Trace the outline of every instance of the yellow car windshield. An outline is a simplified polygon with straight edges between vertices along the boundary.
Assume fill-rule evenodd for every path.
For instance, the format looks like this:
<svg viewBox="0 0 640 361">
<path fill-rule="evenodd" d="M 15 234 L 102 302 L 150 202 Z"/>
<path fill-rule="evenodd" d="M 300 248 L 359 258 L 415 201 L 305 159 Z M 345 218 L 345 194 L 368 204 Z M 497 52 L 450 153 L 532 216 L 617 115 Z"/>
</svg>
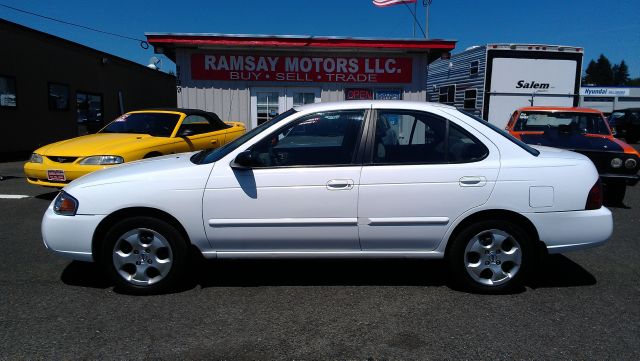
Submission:
<svg viewBox="0 0 640 361">
<path fill-rule="evenodd" d="M 125 114 L 116 119 L 106 126 L 100 133 L 124 133 L 147 134 L 158 137 L 170 137 L 180 117 L 180 114 L 162 113 L 133 113 L 131 114 Z"/>
</svg>

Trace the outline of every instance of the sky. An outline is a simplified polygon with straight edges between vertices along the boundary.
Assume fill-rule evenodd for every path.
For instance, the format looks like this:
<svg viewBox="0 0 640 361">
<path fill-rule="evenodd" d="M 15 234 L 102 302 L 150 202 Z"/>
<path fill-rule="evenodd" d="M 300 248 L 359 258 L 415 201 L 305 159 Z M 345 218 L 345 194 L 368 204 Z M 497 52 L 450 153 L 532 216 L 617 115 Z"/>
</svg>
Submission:
<svg viewBox="0 0 640 361">
<path fill-rule="evenodd" d="M 292 35 L 319 35 L 388 38 L 411 38 L 413 34 L 413 18 L 403 4 L 380 9 L 373 6 L 371 0 L 269 0 L 149 1 L 128 0 L 88 1 L 0 0 L 0 3 L 55 18 L 135 38 L 145 39 L 144 32 L 208 33 Z M 455 53 L 474 45 L 490 43 L 533 43 L 576 46 L 585 48 L 584 69 L 590 60 L 604 53 L 613 64 L 624 60 L 628 64 L 631 78 L 640 77 L 640 0 L 539 0 L 535 1 L 495 0 L 433 0 L 429 20 L 429 38 L 457 40 Z M 144 51 L 136 41 L 117 38 L 61 24 L 0 7 L 0 18 L 11 21 L 147 65 L 153 54 L 152 47 Z M 166 71 L 175 69 L 175 64 L 162 56 L 162 69 Z M 425 9 L 419 0 L 417 17 L 424 27 Z"/>
</svg>

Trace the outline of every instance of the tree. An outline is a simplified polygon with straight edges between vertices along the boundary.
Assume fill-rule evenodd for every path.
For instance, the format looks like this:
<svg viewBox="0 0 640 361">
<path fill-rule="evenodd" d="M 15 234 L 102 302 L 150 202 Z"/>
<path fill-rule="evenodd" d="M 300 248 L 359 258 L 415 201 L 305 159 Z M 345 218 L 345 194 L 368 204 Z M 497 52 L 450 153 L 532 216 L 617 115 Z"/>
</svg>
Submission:
<svg viewBox="0 0 640 361">
<path fill-rule="evenodd" d="M 587 82 L 592 83 L 599 86 L 605 86 L 613 84 L 613 74 L 611 64 L 607 57 L 601 54 L 597 60 L 594 64 L 591 70 L 588 67 L 587 72 Z M 591 61 L 590 64 L 591 67 Z"/>
<path fill-rule="evenodd" d="M 619 86 L 623 85 L 627 85 L 629 81 L 629 76 L 628 67 L 623 59 L 618 66 L 617 64 L 612 67 L 613 85 Z"/>
</svg>

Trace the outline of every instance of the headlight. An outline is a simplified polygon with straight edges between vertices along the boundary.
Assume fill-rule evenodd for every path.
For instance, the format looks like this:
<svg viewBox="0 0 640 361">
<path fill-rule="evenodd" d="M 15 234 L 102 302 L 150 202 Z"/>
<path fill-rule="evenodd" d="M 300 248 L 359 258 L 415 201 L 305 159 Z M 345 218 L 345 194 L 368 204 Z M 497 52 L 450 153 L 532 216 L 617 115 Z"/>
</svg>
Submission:
<svg viewBox="0 0 640 361">
<path fill-rule="evenodd" d="M 623 163 L 621 159 L 619 158 L 613 158 L 610 163 L 613 168 L 619 168 L 621 167 Z"/>
<path fill-rule="evenodd" d="M 634 158 L 630 158 L 626 160 L 625 163 L 624 162 L 626 168 L 631 169 L 635 168 L 637 164 L 637 162 Z"/>
<path fill-rule="evenodd" d="M 73 197 L 67 193 L 63 191 L 61 191 L 56 198 L 54 202 L 53 209 L 56 214 L 60 215 L 71 216 L 75 216 L 79 204 L 77 200 Z"/>
<path fill-rule="evenodd" d="M 120 164 L 124 162 L 124 158 L 119 156 L 105 155 L 100 156 L 91 156 L 86 158 L 82 160 L 79 164 L 84 165 L 109 165 Z"/>
<path fill-rule="evenodd" d="M 29 161 L 29 162 L 36 163 L 42 163 L 43 161 L 42 156 L 36 153 L 32 153 L 30 158 Z"/>
</svg>

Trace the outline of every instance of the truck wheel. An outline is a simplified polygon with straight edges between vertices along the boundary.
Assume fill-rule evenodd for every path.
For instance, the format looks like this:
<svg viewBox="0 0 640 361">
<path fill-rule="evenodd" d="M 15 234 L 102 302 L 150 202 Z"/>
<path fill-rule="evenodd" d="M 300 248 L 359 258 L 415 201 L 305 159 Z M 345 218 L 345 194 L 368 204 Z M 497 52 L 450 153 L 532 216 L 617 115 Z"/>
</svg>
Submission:
<svg viewBox="0 0 640 361">
<path fill-rule="evenodd" d="M 615 182 L 607 183 L 604 188 L 604 197 L 607 202 L 615 205 L 622 203 L 626 193 L 626 183 L 617 181 Z"/>
<path fill-rule="evenodd" d="M 504 293 L 513 291 L 520 287 L 531 263 L 533 252 L 531 237 L 519 226 L 510 222 L 499 220 L 488 220 L 471 224 L 456 236 L 448 251 L 447 259 L 450 270 L 456 282 L 462 287 L 473 292 L 486 293 Z"/>
<path fill-rule="evenodd" d="M 159 219 L 143 216 L 138 216 L 125 219 L 114 225 L 107 233 L 101 248 L 100 257 L 100 262 L 115 283 L 116 287 L 128 293 L 140 295 L 162 293 L 171 290 L 182 274 L 188 259 L 188 248 L 185 239 L 173 226 Z"/>
</svg>

